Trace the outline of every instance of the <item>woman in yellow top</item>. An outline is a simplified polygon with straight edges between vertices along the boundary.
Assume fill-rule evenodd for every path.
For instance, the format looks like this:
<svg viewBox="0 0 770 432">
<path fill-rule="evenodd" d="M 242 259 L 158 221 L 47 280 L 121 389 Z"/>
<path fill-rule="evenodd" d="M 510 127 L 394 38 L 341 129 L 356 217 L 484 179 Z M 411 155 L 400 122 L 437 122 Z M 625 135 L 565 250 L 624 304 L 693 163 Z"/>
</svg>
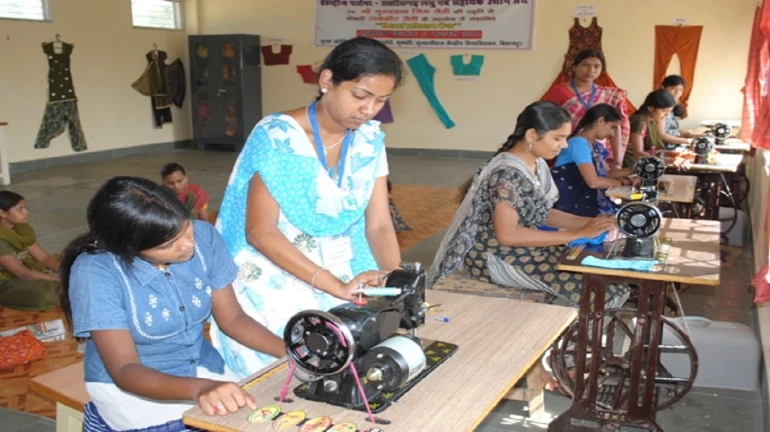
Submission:
<svg viewBox="0 0 770 432">
<path fill-rule="evenodd" d="M 24 199 L 21 195 L 8 191 L 0 191 L 0 306 L 24 310 L 42 310 L 59 307 L 57 292 L 60 283 L 58 274 L 59 262 L 57 258 L 47 253 L 37 242 L 35 231 L 27 222 L 29 212 Z"/>
</svg>

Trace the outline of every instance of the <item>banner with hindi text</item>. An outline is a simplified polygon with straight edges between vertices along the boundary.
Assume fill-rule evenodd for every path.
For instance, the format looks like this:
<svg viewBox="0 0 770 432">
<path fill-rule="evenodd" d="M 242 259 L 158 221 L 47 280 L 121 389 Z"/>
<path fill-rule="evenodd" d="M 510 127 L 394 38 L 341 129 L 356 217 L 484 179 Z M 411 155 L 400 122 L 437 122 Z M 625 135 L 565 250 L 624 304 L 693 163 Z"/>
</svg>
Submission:
<svg viewBox="0 0 770 432">
<path fill-rule="evenodd" d="M 315 46 L 334 46 L 345 40 L 358 36 L 364 36 L 377 39 L 394 48 L 401 48 L 508 49 L 530 50 L 533 46 L 533 35 L 535 0 L 404 0 L 396 1 L 378 0 L 316 0 Z"/>
</svg>

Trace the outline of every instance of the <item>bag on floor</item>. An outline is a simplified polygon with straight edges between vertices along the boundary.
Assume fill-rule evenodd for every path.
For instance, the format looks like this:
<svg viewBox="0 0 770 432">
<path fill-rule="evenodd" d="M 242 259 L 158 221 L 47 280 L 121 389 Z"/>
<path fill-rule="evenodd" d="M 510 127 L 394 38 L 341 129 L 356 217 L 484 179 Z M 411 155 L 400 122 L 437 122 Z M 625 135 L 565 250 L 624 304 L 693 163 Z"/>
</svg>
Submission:
<svg viewBox="0 0 770 432">
<path fill-rule="evenodd" d="M 24 330 L 11 336 L 0 338 L 0 369 L 22 365 L 38 360 L 42 359 L 45 355 L 46 350 L 42 342 L 37 339 L 29 330 Z"/>
</svg>

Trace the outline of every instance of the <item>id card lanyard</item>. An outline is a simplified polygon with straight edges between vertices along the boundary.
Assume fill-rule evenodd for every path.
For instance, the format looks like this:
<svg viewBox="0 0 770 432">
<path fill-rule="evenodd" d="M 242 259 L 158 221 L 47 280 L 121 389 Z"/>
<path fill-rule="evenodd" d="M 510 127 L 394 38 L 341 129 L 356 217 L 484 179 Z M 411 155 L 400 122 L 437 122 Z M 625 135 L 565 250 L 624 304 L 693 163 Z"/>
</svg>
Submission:
<svg viewBox="0 0 770 432">
<path fill-rule="evenodd" d="M 326 158 L 320 134 L 320 129 L 318 126 L 316 110 L 317 108 L 315 100 L 310 106 L 308 110 L 308 117 L 313 134 L 316 148 L 319 159 L 322 165 L 327 172 L 332 177 Z M 345 168 L 346 158 L 353 135 L 352 131 L 348 131 L 343 141 L 342 145 L 338 171 L 337 174 L 337 182 L 339 187 L 342 188 L 342 181 L 343 173 Z"/>
</svg>

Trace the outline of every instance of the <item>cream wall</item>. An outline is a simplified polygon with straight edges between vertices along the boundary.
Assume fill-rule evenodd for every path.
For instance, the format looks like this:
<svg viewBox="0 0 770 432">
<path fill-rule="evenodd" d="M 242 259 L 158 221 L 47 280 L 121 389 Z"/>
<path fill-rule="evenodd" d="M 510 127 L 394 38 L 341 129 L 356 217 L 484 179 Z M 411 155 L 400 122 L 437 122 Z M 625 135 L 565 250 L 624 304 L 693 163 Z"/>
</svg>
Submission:
<svg viewBox="0 0 770 432">
<path fill-rule="evenodd" d="M 41 43 L 53 40 L 56 33 L 60 34 L 63 41 L 74 44 L 71 66 L 80 115 L 90 152 L 190 139 L 189 96 L 182 110 L 172 108 L 173 124 L 155 130 L 151 114 L 150 100 L 132 89 L 130 85 L 143 71 L 146 66 L 145 54 L 157 43 L 158 47 L 168 53 L 170 61 L 180 56 L 187 67 L 186 36 L 185 31 L 165 31 L 132 28 L 130 0 L 53 0 L 53 23 L 0 20 L 0 120 L 11 123 L 7 131 L 8 158 L 10 162 L 16 162 L 75 154 L 71 149 L 67 132 L 52 141 L 49 149 L 33 149 L 34 144 L 46 104 L 47 59 L 42 51 Z"/>
<path fill-rule="evenodd" d="M 414 79 L 408 76 L 406 85 L 393 96 L 394 124 L 385 126 L 389 147 L 480 150 L 494 150 L 512 131 L 516 115 L 530 102 L 539 99 L 559 72 L 568 44 L 568 30 L 572 23 L 575 5 L 597 4 L 600 25 L 604 30 L 604 48 L 613 80 L 628 90 L 633 103 L 638 106 L 652 87 L 655 25 L 670 25 L 678 17 L 686 18 L 691 25 L 704 25 L 691 104 L 691 116 L 683 125 L 696 125 L 701 119 L 722 118 L 740 118 L 742 99 L 740 91 L 744 80 L 750 34 L 756 0 L 648 0 L 642 3 L 625 0 L 536 0 L 535 51 L 473 51 L 485 55 L 485 62 L 480 79 L 473 81 L 456 81 L 450 70 L 449 55 L 471 51 L 422 50 L 437 70 L 435 80 L 438 97 L 457 125 L 453 130 L 446 130 L 432 111 Z M 263 71 L 263 106 L 266 113 L 306 104 L 315 93 L 313 86 L 303 84 L 295 70 L 295 65 L 312 63 L 321 59 L 329 49 L 313 48 L 314 24 L 313 0 L 197 0 L 199 4 L 199 29 L 201 33 L 243 33 L 260 34 L 265 39 L 281 39 L 294 46 L 291 65 L 266 67 Z M 421 51 L 400 52 L 407 58 Z M 676 57 L 671 71 L 676 73 Z"/>
</svg>

